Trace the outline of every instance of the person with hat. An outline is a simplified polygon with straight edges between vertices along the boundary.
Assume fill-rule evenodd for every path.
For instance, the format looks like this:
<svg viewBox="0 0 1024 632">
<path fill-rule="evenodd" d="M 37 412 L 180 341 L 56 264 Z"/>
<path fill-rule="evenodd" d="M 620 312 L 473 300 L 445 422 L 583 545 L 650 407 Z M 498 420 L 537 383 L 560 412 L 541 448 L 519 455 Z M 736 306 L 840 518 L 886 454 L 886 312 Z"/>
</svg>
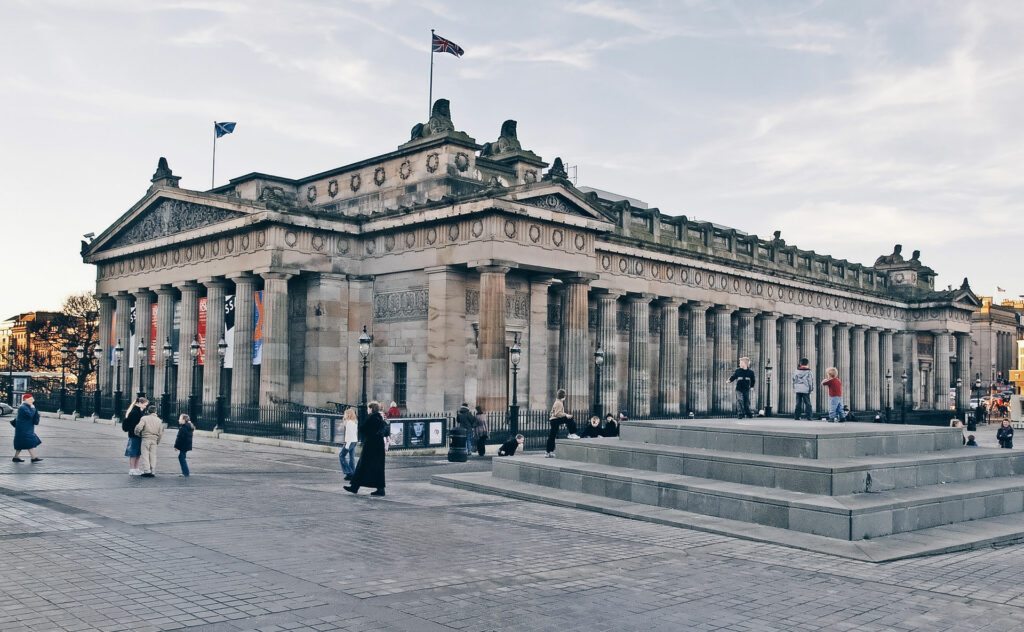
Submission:
<svg viewBox="0 0 1024 632">
<path fill-rule="evenodd" d="M 35 432 L 34 427 L 39 424 L 40 416 L 34 405 L 34 397 L 29 393 L 25 393 L 22 398 L 22 404 L 18 409 L 16 418 L 10 422 L 15 428 L 13 443 L 15 451 L 12 461 L 16 463 L 25 462 L 20 457 L 21 450 L 25 450 L 29 452 L 31 463 L 38 463 L 43 459 L 36 457 L 35 448 L 40 445 L 41 441 Z"/>
</svg>

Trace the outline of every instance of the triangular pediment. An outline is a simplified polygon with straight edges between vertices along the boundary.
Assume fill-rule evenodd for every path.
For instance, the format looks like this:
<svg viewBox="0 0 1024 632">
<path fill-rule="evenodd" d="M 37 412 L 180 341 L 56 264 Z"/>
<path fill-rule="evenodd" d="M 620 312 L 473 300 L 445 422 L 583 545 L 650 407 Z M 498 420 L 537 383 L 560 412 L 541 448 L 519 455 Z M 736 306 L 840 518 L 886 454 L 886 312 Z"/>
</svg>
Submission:
<svg viewBox="0 0 1024 632">
<path fill-rule="evenodd" d="M 583 198 L 570 194 L 560 187 L 550 187 L 546 190 L 530 191 L 515 199 L 516 202 L 555 212 L 579 216 L 606 221 L 609 219 L 601 211 L 590 204 Z"/>
<path fill-rule="evenodd" d="M 206 204 L 164 195 L 157 194 L 144 199 L 105 231 L 89 248 L 90 253 L 121 248 L 201 229 L 245 216 L 245 212 L 211 204 Z"/>
</svg>

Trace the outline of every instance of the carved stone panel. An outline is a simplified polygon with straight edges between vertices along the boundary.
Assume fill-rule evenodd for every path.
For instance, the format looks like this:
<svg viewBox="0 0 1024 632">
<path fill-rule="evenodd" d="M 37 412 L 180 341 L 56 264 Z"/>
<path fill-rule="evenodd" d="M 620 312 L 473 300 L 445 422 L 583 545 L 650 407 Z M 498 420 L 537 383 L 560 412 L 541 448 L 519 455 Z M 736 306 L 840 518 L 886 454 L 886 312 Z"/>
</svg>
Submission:
<svg viewBox="0 0 1024 632">
<path fill-rule="evenodd" d="M 373 299 L 374 321 L 381 322 L 395 321 L 426 320 L 428 311 L 428 289 L 411 289 L 402 291 L 375 294 Z"/>
<path fill-rule="evenodd" d="M 111 241 L 110 248 L 116 248 L 153 240 L 241 217 L 243 213 L 177 200 L 164 199 L 145 212 Z"/>
</svg>

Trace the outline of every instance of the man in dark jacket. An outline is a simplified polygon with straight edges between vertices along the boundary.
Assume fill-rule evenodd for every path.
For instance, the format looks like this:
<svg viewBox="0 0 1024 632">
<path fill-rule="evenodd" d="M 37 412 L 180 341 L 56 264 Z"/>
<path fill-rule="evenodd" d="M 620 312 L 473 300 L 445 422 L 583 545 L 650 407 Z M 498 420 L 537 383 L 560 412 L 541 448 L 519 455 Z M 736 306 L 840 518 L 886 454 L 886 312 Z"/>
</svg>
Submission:
<svg viewBox="0 0 1024 632">
<path fill-rule="evenodd" d="M 466 442 L 467 454 L 471 454 L 474 448 L 473 443 L 474 430 L 478 422 L 477 418 L 469 408 L 468 403 L 463 402 L 456 415 L 456 423 L 461 427 L 465 429 L 467 437 Z"/>
<path fill-rule="evenodd" d="M 524 435 L 520 434 L 517 434 L 501 445 L 498 451 L 498 456 L 514 456 L 515 452 L 524 444 Z"/>
<path fill-rule="evenodd" d="M 728 380 L 729 383 L 735 383 L 736 395 L 736 411 L 739 418 L 752 418 L 749 402 L 749 391 L 754 387 L 756 380 L 754 372 L 749 369 L 750 361 L 749 357 L 741 357 L 739 360 L 739 366 Z"/>
<path fill-rule="evenodd" d="M 810 397 L 815 379 L 813 373 L 809 367 L 809 360 L 801 357 L 799 365 L 792 378 L 793 389 L 796 395 L 796 407 L 794 413 L 794 420 L 800 420 L 802 411 L 805 411 L 807 420 L 811 420 L 813 414 Z"/>
</svg>

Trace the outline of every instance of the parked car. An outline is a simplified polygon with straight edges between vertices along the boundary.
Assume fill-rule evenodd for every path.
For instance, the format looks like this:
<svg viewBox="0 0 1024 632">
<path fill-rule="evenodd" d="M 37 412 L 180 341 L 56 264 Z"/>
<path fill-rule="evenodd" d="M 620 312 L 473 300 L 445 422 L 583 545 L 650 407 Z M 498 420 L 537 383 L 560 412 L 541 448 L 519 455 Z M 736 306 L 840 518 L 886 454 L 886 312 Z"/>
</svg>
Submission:
<svg viewBox="0 0 1024 632">
<path fill-rule="evenodd" d="M 6 415 L 13 414 L 14 410 L 11 406 L 7 405 L 6 403 L 0 402 L 0 416 L 4 416 Z"/>
<path fill-rule="evenodd" d="M 970 400 L 969 405 L 970 409 L 976 409 L 979 405 L 980 399 L 976 397 L 972 397 Z"/>
</svg>

